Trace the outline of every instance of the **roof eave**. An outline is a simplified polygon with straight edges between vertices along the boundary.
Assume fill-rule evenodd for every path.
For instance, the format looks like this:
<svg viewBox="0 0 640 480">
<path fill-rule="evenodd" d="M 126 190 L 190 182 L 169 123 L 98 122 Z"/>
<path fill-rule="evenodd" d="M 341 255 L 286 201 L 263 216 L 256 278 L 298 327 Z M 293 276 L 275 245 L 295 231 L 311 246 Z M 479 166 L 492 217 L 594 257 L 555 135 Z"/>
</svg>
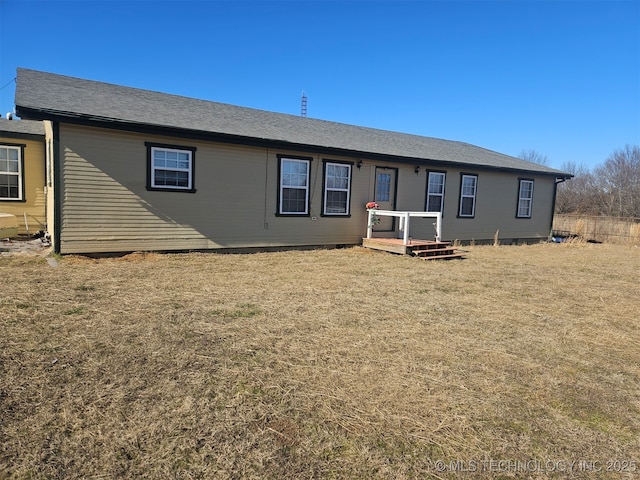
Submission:
<svg viewBox="0 0 640 480">
<path fill-rule="evenodd" d="M 18 140 L 33 140 L 42 141 L 45 137 L 45 133 L 37 133 L 17 132 L 5 130 L 0 130 L 0 137 L 9 138 Z"/>
</svg>

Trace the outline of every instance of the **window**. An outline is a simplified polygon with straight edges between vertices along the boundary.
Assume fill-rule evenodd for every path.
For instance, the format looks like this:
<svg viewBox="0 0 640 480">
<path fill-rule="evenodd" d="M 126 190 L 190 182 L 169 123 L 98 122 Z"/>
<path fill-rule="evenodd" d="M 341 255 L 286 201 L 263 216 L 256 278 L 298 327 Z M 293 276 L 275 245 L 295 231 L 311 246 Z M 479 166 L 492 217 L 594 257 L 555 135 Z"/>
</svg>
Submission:
<svg viewBox="0 0 640 480">
<path fill-rule="evenodd" d="M 377 175 L 376 183 L 375 202 L 391 202 L 391 187 L 392 175 L 389 173 L 384 173 L 378 172 Z"/>
<path fill-rule="evenodd" d="M 194 183 L 193 179 L 194 175 L 195 154 L 196 148 L 146 143 L 148 160 L 148 169 L 147 190 L 179 191 L 195 192 Z"/>
<path fill-rule="evenodd" d="M 534 180 L 520 179 L 519 184 L 518 204 L 517 211 L 517 218 L 531 218 L 532 212 L 533 189 L 534 185 Z"/>
<path fill-rule="evenodd" d="M 445 173 L 437 172 L 429 172 L 428 175 L 427 198 L 426 209 L 427 212 L 442 212 L 443 210 L 445 179 Z"/>
<path fill-rule="evenodd" d="M 339 215 L 348 216 L 350 212 L 349 208 L 350 202 L 351 169 L 353 165 L 341 163 L 325 162 L 324 169 L 325 167 L 323 213 L 325 215 Z"/>
<path fill-rule="evenodd" d="M 477 175 L 462 174 L 461 177 L 460 198 L 459 207 L 459 217 L 466 217 L 470 218 L 475 216 L 475 208 L 477 188 Z"/>
<path fill-rule="evenodd" d="M 309 211 L 309 185 L 310 159 L 302 159 L 279 157 L 279 201 L 278 214 L 283 215 L 308 215 Z"/>
<path fill-rule="evenodd" d="M 0 200 L 24 200 L 23 181 L 22 174 L 23 170 L 22 153 L 22 146 L 10 146 L 4 145 L 0 147 Z"/>
</svg>

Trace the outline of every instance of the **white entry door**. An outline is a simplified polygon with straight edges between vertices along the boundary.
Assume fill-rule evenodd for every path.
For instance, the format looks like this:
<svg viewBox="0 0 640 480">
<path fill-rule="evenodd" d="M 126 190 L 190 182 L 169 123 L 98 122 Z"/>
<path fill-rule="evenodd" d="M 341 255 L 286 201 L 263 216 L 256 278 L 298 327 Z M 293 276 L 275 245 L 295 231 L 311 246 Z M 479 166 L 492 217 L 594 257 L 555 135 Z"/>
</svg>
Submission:
<svg viewBox="0 0 640 480">
<path fill-rule="evenodd" d="M 379 206 L 381 210 L 395 210 L 396 192 L 396 185 L 397 169 L 385 167 L 376 167 L 375 188 L 375 196 L 374 200 Z M 373 227 L 373 231 L 393 231 L 395 227 L 395 217 L 380 216 L 380 223 Z"/>
</svg>

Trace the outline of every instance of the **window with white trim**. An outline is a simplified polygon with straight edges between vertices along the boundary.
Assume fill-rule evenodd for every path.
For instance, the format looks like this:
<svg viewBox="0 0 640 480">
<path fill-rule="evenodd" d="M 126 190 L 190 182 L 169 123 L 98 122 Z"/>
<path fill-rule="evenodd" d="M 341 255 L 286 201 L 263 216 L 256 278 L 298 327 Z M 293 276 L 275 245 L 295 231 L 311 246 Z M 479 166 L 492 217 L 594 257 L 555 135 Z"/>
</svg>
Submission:
<svg viewBox="0 0 640 480">
<path fill-rule="evenodd" d="M 323 210 L 323 215 L 349 215 L 351 176 L 351 164 L 329 162 L 325 162 L 324 166 L 325 168 Z"/>
<path fill-rule="evenodd" d="M 531 218 L 532 214 L 532 207 L 533 195 L 534 181 L 526 179 L 520 179 L 519 184 L 518 205 L 517 214 L 517 218 Z"/>
<path fill-rule="evenodd" d="M 459 211 L 458 216 L 461 217 L 471 218 L 475 216 L 475 211 L 477 188 L 477 175 L 461 174 L 461 183 L 460 192 Z"/>
<path fill-rule="evenodd" d="M 278 213 L 281 215 L 309 215 L 309 189 L 310 159 L 305 159 L 279 157 L 279 198 Z"/>
<path fill-rule="evenodd" d="M 146 144 L 148 151 L 148 182 L 147 189 L 152 190 L 177 191 L 195 192 L 194 183 L 194 178 L 195 148 L 147 143 Z"/>
<path fill-rule="evenodd" d="M 443 212 L 445 182 L 446 174 L 441 172 L 428 172 L 427 196 L 426 209 L 427 212 Z"/>
<path fill-rule="evenodd" d="M 0 200 L 23 200 L 23 177 L 22 148 L 17 146 L 12 146 L 2 145 L 0 148 Z"/>
</svg>

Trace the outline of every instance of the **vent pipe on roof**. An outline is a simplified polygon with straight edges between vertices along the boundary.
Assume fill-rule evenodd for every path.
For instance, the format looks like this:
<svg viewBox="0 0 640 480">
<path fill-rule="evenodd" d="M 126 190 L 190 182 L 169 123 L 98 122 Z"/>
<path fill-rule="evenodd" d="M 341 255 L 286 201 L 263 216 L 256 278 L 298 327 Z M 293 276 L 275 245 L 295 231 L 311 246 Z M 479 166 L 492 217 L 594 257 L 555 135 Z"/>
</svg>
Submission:
<svg viewBox="0 0 640 480">
<path fill-rule="evenodd" d="M 13 113 L 9 112 L 7 112 L 6 117 L 9 120 L 13 120 Z"/>
</svg>

